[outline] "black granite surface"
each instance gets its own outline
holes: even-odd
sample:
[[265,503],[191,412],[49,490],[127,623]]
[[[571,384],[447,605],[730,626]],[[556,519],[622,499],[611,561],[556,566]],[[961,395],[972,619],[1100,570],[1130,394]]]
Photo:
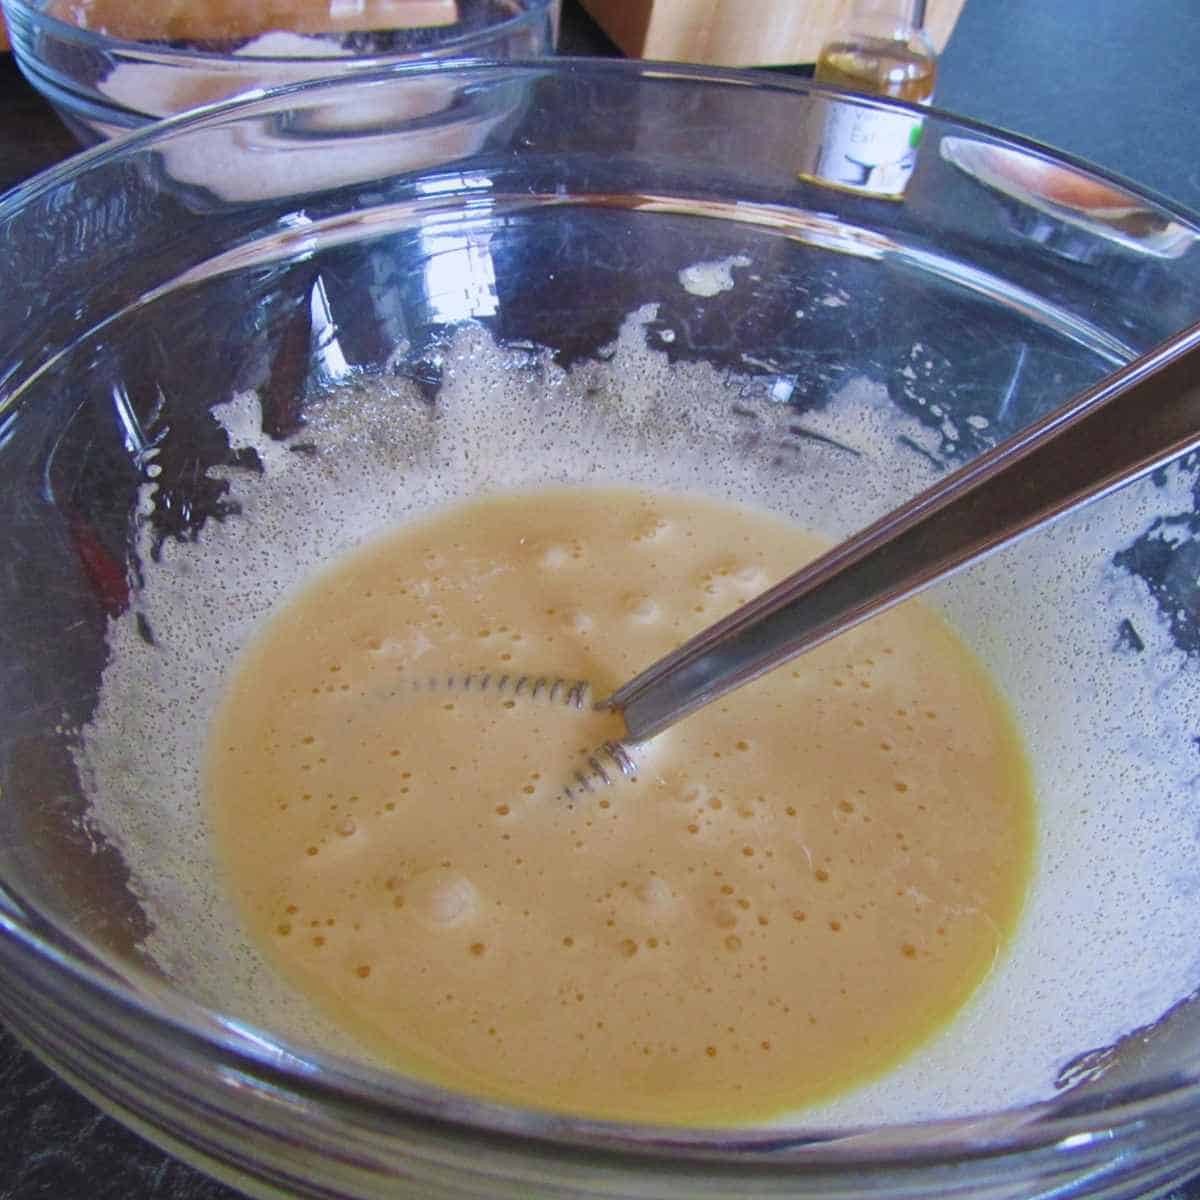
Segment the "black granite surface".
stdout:
[[[938,105],[1042,140],[1092,160],[1200,212],[1200,97],[1195,86],[1195,64],[1200,58],[1200,23],[1196,0],[969,0],[943,58]],[[237,1194],[173,1160],[97,1111],[0,1031],[0,1200],[232,1200]],[[19,77],[11,62],[0,58],[0,192],[70,153],[75,145],[54,116]],[[565,0],[562,49],[569,53],[608,53],[613,49],[571,0]],[[1172,1200],[1200,1200],[1200,1182],[1176,1193]]]
[[1200,213],[1200,93],[1196,88],[1196,65],[1200,51],[1200,6],[1190,0],[968,0],[942,60],[936,105],[1039,140],[1090,160]]

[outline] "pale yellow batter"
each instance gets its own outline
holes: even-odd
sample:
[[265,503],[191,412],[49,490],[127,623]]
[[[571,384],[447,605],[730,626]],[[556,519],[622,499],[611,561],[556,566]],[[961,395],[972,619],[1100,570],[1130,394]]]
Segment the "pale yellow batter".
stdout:
[[207,779],[220,853],[251,932],[281,972],[385,1061],[458,1090],[587,1116],[692,1123],[763,1120],[825,1097],[889,1068],[949,1020],[983,978],[1014,926],[1030,868],[1033,806],[1021,748],[1003,704],[974,659],[934,612],[910,602],[693,716],[640,751],[641,775],[569,804],[559,794],[578,756],[614,733],[614,717],[550,702],[417,686],[432,676],[477,671],[585,676],[599,695],[799,565],[818,545],[778,519],[696,497],[581,488],[493,498],[406,528],[335,566],[278,615],[246,654],[212,731]]

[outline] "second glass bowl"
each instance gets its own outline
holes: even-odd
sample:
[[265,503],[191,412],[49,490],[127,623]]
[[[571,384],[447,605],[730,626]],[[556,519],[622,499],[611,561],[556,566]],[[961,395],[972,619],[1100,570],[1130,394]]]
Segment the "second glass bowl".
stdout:
[[533,58],[554,52],[560,0],[417,0],[366,0],[351,18],[332,0],[249,1],[244,4],[207,0],[171,5],[131,3],[125,0],[2,0],[16,60],[22,71],[85,145],[145,126],[149,122],[250,91],[324,77],[343,78],[396,63],[450,57],[497,60]]

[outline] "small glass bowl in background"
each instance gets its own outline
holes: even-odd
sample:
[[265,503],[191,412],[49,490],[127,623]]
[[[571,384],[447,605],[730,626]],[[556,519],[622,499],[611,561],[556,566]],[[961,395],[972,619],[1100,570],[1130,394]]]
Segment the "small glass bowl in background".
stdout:
[[[154,15],[156,5],[39,0],[0,0],[18,66],[83,143],[91,144],[146,125],[155,120],[256,89],[323,77],[343,77],[399,62],[452,57],[498,60],[532,58],[554,51],[560,0],[415,0],[372,0],[374,29],[352,30],[350,21],[323,14],[336,9],[333,0],[294,0],[290,3],[231,5],[209,0],[169,19]],[[406,8],[437,24],[401,27],[386,20],[391,9],[398,15]],[[256,7],[273,18],[256,21],[250,14]],[[318,32],[329,25],[339,25],[337,32]]]

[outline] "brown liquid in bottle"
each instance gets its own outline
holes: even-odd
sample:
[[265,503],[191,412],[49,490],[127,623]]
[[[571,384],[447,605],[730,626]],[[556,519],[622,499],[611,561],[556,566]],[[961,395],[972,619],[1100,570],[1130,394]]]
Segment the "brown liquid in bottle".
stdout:
[[878,38],[859,38],[852,41],[840,40],[829,43],[822,48],[815,70],[816,81],[870,94],[923,103],[932,99],[936,80],[936,60],[897,40]]

